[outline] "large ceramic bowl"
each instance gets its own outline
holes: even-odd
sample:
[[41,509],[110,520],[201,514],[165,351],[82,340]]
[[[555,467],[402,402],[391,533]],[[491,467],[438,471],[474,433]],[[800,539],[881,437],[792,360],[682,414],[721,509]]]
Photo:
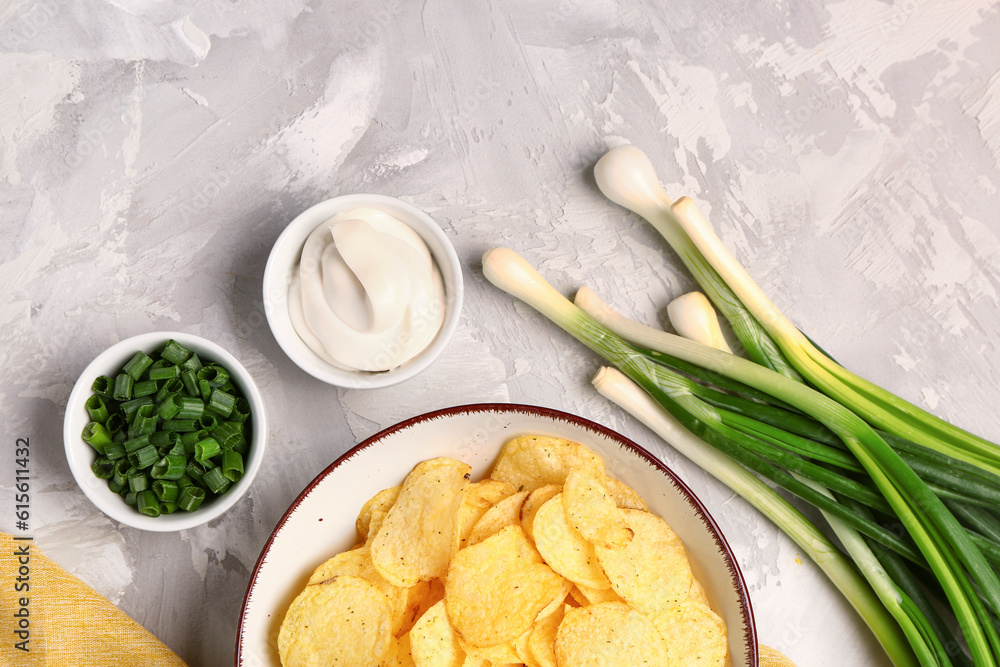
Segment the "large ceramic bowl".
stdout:
[[[143,334],[120,341],[97,356],[81,374],[70,394],[64,419],[64,447],[70,469],[78,485],[90,501],[110,517],[125,525],[153,532],[169,532],[195,527],[218,517],[235,504],[249,489],[263,461],[268,434],[267,422],[263,399],[250,374],[234,356],[218,344],[196,335],[180,332],[161,331]],[[80,436],[90,419],[84,404],[92,394],[91,386],[99,375],[115,376],[138,349],[150,354],[169,340],[173,339],[192,350],[204,361],[217,362],[229,370],[233,382],[243,393],[251,407],[252,433],[241,479],[220,496],[207,498],[199,508],[192,512],[179,511],[154,517],[145,516],[129,506],[90,470],[97,453]]]
[[351,547],[356,541],[355,518],[363,503],[378,491],[399,484],[416,463],[429,458],[444,456],[459,458],[473,466],[473,480],[483,477],[506,441],[519,435],[539,434],[563,437],[584,444],[604,458],[609,474],[632,486],[645,498],[651,510],[664,518],[686,545],[695,573],[705,588],[713,608],[724,618],[729,630],[729,646],[733,667],[755,667],[758,663],[756,634],[750,600],[740,569],[717,525],[696,496],[660,461],[632,441],[591,421],[555,410],[520,405],[486,404],[451,408],[416,417],[386,429],[347,452],[316,477],[290,506],[266,543],[254,569],[243,604],[238,631],[235,660],[237,667],[279,667],[276,638],[286,608],[306,583],[312,570],[333,554]]
[[[405,381],[428,368],[446,347],[459,322],[463,299],[463,276],[460,261],[452,244],[439,225],[423,211],[406,202],[388,196],[369,194],[352,194],[326,200],[307,209],[291,221],[273,245],[266,264],[263,280],[263,291],[265,314],[270,328],[278,344],[289,358],[306,373],[328,384],[346,388],[378,388]],[[411,360],[396,368],[382,372],[354,371],[333,366],[316,354],[297,334],[290,318],[287,299],[289,286],[300,259],[302,247],[310,233],[333,215],[359,207],[375,208],[393,216],[413,229],[426,244],[442,275],[445,295],[444,321],[440,330],[429,346]]]

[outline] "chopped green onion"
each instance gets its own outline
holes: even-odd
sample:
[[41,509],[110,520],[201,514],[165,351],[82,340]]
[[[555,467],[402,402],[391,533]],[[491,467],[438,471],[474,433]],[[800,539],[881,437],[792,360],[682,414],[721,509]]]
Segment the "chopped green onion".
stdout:
[[218,423],[211,431],[211,436],[217,440],[223,449],[232,449],[244,440],[243,433],[243,425],[238,422],[223,421]]
[[232,412],[229,416],[232,421],[243,423],[247,421],[250,415],[250,403],[243,397],[238,397],[235,402]]
[[150,474],[155,479],[177,480],[184,475],[187,467],[187,458],[182,455],[167,455],[159,460],[152,468]]
[[142,351],[137,351],[129,361],[125,365],[122,371],[131,377],[133,381],[138,381],[146,370],[154,361]]
[[179,494],[177,503],[180,508],[189,512],[195,511],[201,505],[205,498],[205,490],[196,486],[186,486],[181,489]]
[[179,394],[183,391],[184,386],[179,376],[167,380],[159,389],[156,394],[154,399],[156,403],[161,403],[165,400],[172,394]]
[[85,407],[92,421],[103,423],[107,421],[110,415],[106,404],[101,395],[94,394],[85,402]]
[[214,387],[222,387],[228,382],[230,376],[228,370],[216,364],[209,364],[198,371],[197,377],[199,381],[205,381]]
[[116,462],[113,474],[113,479],[120,484],[127,484],[128,477],[132,470],[132,464],[126,459],[121,459]]
[[124,445],[124,442],[111,441],[105,445],[104,454],[109,460],[116,461],[123,458],[127,455],[127,451]]
[[152,434],[156,429],[158,419],[155,405],[151,403],[142,406],[138,409],[129,427],[129,436],[135,437]]
[[225,478],[234,483],[239,481],[242,477],[244,473],[244,465],[243,458],[239,453],[232,450],[227,450],[222,453],[221,469]]
[[201,417],[206,405],[198,398],[185,396],[178,399],[180,408],[174,419],[183,420],[196,420]]
[[182,397],[178,394],[173,394],[168,396],[165,400],[158,405],[157,412],[157,416],[163,420],[170,420],[176,418],[181,409],[182,405]]
[[154,398],[148,395],[123,402],[120,406],[121,414],[130,425],[133,420],[137,411],[143,406],[154,404]]
[[130,454],[146,446],[150,445],[150,434],[144,434],[134,438],[130,438],[123,443],[126,452]]
[[179,378],[180,370],[176,364],[171,364],[160,367],[149,369],[148,378],[155,381],[170,380]]
[[184,388],[184,392],[189,396],[195,397],[200,395],[197,384],[196,372],[192,370],[185,370],[181,372],[180,379]]
[[193,353],[186,347],[174,340],[168,340],[160,354],[160,356],[173,364],[179,365],[186,361]]
[[207,437],[197,442],[194,447],[194,454],[195,460],[202,464],[221,453],[221,448],[218,442],[213,437]]
[[218,425],[219,421],[216,415],[206,410],[199,419],[199,425],[201,430],[206,431],[213,431]]
[[179,364],[182,372],[193,372],[195,375],[195,381],[197,378],[197,372],[204,366],[196,353],[192,353],[185,361]]
[[158,430],[149,435],[149,444],[159,448],[168,446],[171,447],[175,446],[179,440],[179,436],[176,432],[170,431]]
[[144,469],[153,465],[159,459],[159,453],[153,445],[148,445],[137,450],[129,455],[129,460],[135,468]]
[[131,491],[138,493],[143,491],[149,488],[149,478],[145,473],[140,470],[134,470],[128,477],[128,484]]
[[180,488],[176,482],[168,479],[155,479],[152,484],[152,489],[158,500],[165,502],[173,502],[177,500],[180,492]]
[[132,392],[134,380],[129,374],[123,372],[116,376],[113,389],[112,398],[117,401],[122,402],[129,401],[132,397]]
[[106,445],[111,442],[111,435],[108,431],[105,425],[99,422],[92,421],[85,426],[82,433],[82,439],[100,454],[104,455]]
[[97,376],[92,384],[91,389],[92,392],[105,398],[111,398],[113,393],[113,388],[114,380],[107,376]]
[[218,495],[225,491],[230,486],[231,482],[226,479],[219,467],[214,467],[206,472],[203,478],[204,483],[212,493]]
[[[208,486],[205,481],[206,471],[210,471],[211,493],[224,493],[233,482],[243,476],[243,455],[249,447],[243,430],[249,427],[249,406],[241,392],[231,384],[229,370],[214,362],[201,360],[200,356],[173,339],[150,355],[137,350],[117,375],[95,378],[85,405],[89,420],[81,436],[98,454],[91,466],[95,476],[105,480],[110,491],[117,494],[128,504],[151,516],[178,510],[193,511],[201,504]],[[183,504],[179,502],[182,489],[189,489]],[[219,440],[210,435],[218,429]],[[241,410],[232,410],[242,400]]]
[[99,479],[106,480],[113,478],[115,465],[112,461],[105,457],[99,457],[92,463],[91,468],[93,472]]
[[199,427],[198,420],[194,419],[170,419],[163,422],[162,426],[164,430],[179,432],[188,432],[198,430]]
[[161,513],[160,504],[152,490],[146,490],[137,493],[137,509],[141,514],[152,517],[158,517]]
[[236,397],[217,388],[212,390],[208,405],[209,408],[225,417],[230,416],[235,408],[236,401]]
[[153,380],[143,380],[135,383],[133,387],[133,396],[137,398],[156,394],[158,390],[158,383]]

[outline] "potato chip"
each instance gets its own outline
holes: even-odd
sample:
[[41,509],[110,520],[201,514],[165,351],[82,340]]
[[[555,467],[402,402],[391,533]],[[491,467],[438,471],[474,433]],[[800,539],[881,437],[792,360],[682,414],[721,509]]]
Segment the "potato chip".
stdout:
[[595,546],[597,557],[614,589],[628,604],[645,613],[654,613],[679,603],[689,596],[693,577],[683,544],[664,520],[656,515],[638,510],[620,510],[626,521],[635,533],[633,538],[625,548],[615,550]]
[[414,625],[409,634],[410,638],[411,653],[416,667],[461,667],[465,659],[465,653],[459,644],[458,637],[448,620],[443,599],[429,608]]
[[607,490],[604,473],[589,466],[572,469],[567,475],[563,490],[563,502],[567,517],[575,530],[585,539],[595,545],[607,548],[620,548],[626,546],[632,538],[633,534]]
[[557,665],[616,667],[634,667],[638,665],[668,665],[665,642],[650,618],[624,603],[609,602],[583,607],[568,609],[558,629],[555,644],[556,661]]
[[689,599],[651,616],[653,622],[667,644],[668,665],[680,667],[721,667],[727,664],[728,646],[725,624],[708,606],[694,599]]
[[409,633],[402,633],[388,652],[382,667],[416,667],[412,657]]
[[445,580],[445,604],[449,619],[464,640],[477,647],[486,647],[512,640],[528,630],[540,611],[548,605],[562,590],[563,579],[545,564],[518,524],[504,528],[482,542],[459,551],[453,559]]
[[[401,486],[395,486],[378,492],[363,505],[356,520],[356,528],[360,542],[366,542],[370,532],[373,536],[380,522],[397,499]],[[371,530],[373,513],[378,513],[379,520],[374,527],[375,531]]]
[[411,586],[420,581],[443,576],[459,546],[458,511],[469,482],[470,466],[454,459],[438,458],[418,463],[404,481],[398,497],[388,512],[377,533],[371,541],[371,558],[379,573],[392,584],[405,587]]
[[578,593],[577,599],[583,601],[583,605],[594,604],[605,602],[625,602],[612,588],[604,589],[597,589],[582,585],[577,584],[575,587]]
[[443,599],[444,593],[444,586],[441,579],[434,579],[421,582],[409,588],[403,589],[405,593],[403,597],[405,606],[400,627],[397,633],[409,631],[417,620],[432,606],[437,602]]
[[341,575],[316,585],[307,586],[294,600],[286,613],[279,631],[278,645],[281,662],[286,667],[318,667],[328,665],[342,665],[346,667],[379,667],[390,650],[392,637],[390,612],[385,595],[372,584],[358,577]]
[[514,439],[505,444],[490,474],[491,478],[507,482],[519,490],[531,491],[546,484],[563,484],[570,469],[586,465],[598,467],[603,472],[603,462],[593,453],[581,445],[561,438],[537,436],[523,436]]
[[390,611],[393,635],[397,634],[402,628],[406,611],[407,590],[390,584],[377,571],[371,561],[368,546],[363,546],[341,553],[326,561],[314,570],[308,582],[309,585],[315,585],[342,575],[355,576],[364,579],[375,586],[385,595]]
[[480,660],[489,665],[502,665],[512,663],[520,663],[521,660],[515,649],[512,641],[507,641],[492,646],[482,647],[475,646],[459,637],[459,643],[466,655],[472,658]]
[[649,507],[642,497],[633,489],[624,483],[610,476],[606,477],[607,490],[611,495],[619,509],[636,509],[644,511],[648,511]]
[[563,603],[551,615],[541,618],[533,625],[529,635],[527,648],[534,663],[541,667],[557,667],[554,646],[558,628],[563,619],[566,609],[571,608]]
[[559,574],[577,584],[581,584],[594,588],[610,588],[611,584],[604,572],[597,558],[594,545],[588,542],[573,529],[566,516],[563,503],[563,495],[560,493],[548,500],[536,513],[533,523],[533,535],[536,547],[546,562]]
[[535,516],[539,508],[549,499],[562,491],[562,486],[557,484],[546,484],[531,491],[525,499],[521,507],[520,516],[520,520],[522,527],[529,538],[533,539],[532,525]]
[[504,498],[488,509],[478,521],[466,541],[465,546],[470,546],[478,543],[497,532],[504,527],[516,524],[520,525],[520,511],[523,503],[528,494],[528,491],[521,491]]
[[507,483],[487,478],[471,484],[466,491],[461,505],[459,509],[459,529],[461,536],[460,545],[465,546],[469,535],[478,521],[488,509],[503,499],[513,494],[517,490]]

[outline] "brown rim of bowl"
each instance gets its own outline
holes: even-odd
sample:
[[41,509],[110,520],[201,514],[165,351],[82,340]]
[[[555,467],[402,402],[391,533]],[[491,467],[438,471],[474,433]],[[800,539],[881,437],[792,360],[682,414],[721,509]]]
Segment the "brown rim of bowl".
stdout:
[[621,446],[630,449],[660,471],[681,491],[714,538],[718,549],[723,555],[739,597],[741,614],[746,620],[749,633],[745,656],[751,665],[759,665],[758,641],[751,602],[744,578],[728,543],[711,514],[689,487],[664,463],[641,446],[617,432],[583,417],[555,409],[523,404],[507,403],[480,403],[462,405],[439,409],[409,418],[380,431],[348,450],[312,479],[289,506],[272,530],[260,553],[252,571],[243,599],[238,624],[234,660],[235,667],[240,667],[244,623],[248,602],[264,560],[276,536],[300,504],[327,475],[362,451],[391,434],[408,429],[416,424],[462,413],[513,412],[537,415],[569,422],[615,441]]

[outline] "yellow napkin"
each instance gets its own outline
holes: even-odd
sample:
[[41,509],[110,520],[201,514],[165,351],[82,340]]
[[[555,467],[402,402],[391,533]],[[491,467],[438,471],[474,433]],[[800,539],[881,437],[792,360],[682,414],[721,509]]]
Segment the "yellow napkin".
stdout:
[[795,667],[795,664],[789,659],[778,651],[764,645],[759,645],[759,667]]
[[185,663],[144,628],[87,585],[45,557],[35,543],[27,539],[21,540],[0,532],[0,625],[0,664],[22,667],[121,667],[139,665],[146,667],[186,667]]

